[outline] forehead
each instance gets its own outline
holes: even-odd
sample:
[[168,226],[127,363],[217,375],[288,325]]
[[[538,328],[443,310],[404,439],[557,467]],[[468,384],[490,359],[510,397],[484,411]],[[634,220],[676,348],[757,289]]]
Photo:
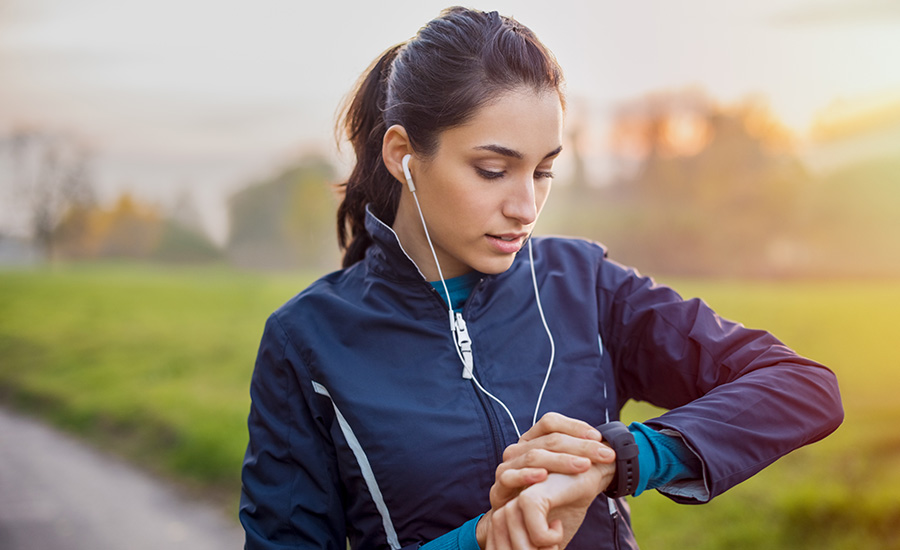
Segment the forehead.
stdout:
[[450,152],[471,149],[488,144],[501,146],[520,152],[526,156],[543,157],[560,146],[562,142],[563,112],[560,96],[555,90],[534,90],[527,87],[505,92],[479,108],[467,122],[443,132],[439,140],[439,149],[446,149]]

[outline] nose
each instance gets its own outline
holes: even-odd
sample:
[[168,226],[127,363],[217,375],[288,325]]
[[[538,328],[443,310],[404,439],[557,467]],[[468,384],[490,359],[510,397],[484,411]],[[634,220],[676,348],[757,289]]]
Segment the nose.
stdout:
[[535,198],[535,188],[533,179],[530,177],[514,181],[504,203],[503,211],[504,215],[517,221],[522,225],[530,225],[535,222],[538,214]]

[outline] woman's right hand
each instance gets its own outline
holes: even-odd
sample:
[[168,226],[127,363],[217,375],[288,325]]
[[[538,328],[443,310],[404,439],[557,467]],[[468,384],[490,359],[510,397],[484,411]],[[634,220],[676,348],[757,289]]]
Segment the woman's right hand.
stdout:
[[523,490],[547,479],[549,474],[563,474],[574,475],[588,472],[593,465],[610,464],[615,461],[615,454],[609,447],[601,443],[602,437],[597,430],[585,422],[556,413],[547,413],[514,444],[504,450],[503,461],[496,470],[495,482],[490,491],[491,510],[483,516],[476,529],[476,535],[481,548],[486,547],[494,513],[518,496]]
[[615,464],[593,464],[587,472],[573,475],[559,474],[550,474],[546,480],[525,489],[514,499],[492,514],[491,527],[487,539],[487,549],[492,550],[561,549],[566,547],[580,527],[590,506],[598,496],[609,484],[615,472]]
[[552,412],[546,414],[514,444],[506,448],[503,454],[503,461],[496,469],[495,482],[490,491],[491,509],[498,509],[516,496],[525,488],[546,478],[548,473],[575,474],[586,472],[593,463],[612,463],[615,459],[615,453],[603,442],[599,431],[585,422]]

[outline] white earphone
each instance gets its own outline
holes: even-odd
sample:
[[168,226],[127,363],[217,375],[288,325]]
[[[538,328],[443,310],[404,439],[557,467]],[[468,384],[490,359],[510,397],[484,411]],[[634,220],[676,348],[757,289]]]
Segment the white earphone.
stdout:
[[406,154],[403,158],[401,163],[408,187],[411,192],[415,192],[416,191],[409,168],[409,162],[411,158],[412,154]]

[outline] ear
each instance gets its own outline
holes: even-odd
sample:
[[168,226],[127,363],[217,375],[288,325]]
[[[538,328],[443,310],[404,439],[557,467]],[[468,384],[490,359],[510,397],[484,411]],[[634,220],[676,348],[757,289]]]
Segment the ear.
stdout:
[[403,184],[403,188],[406,189],[406,180],[402,166],[402,158],[408,154],[414,154],[408,135],[404,127],[396,124],[388,128],[384,135],[382,149],[382,155],[383,161],[387,169],[397,181]]

